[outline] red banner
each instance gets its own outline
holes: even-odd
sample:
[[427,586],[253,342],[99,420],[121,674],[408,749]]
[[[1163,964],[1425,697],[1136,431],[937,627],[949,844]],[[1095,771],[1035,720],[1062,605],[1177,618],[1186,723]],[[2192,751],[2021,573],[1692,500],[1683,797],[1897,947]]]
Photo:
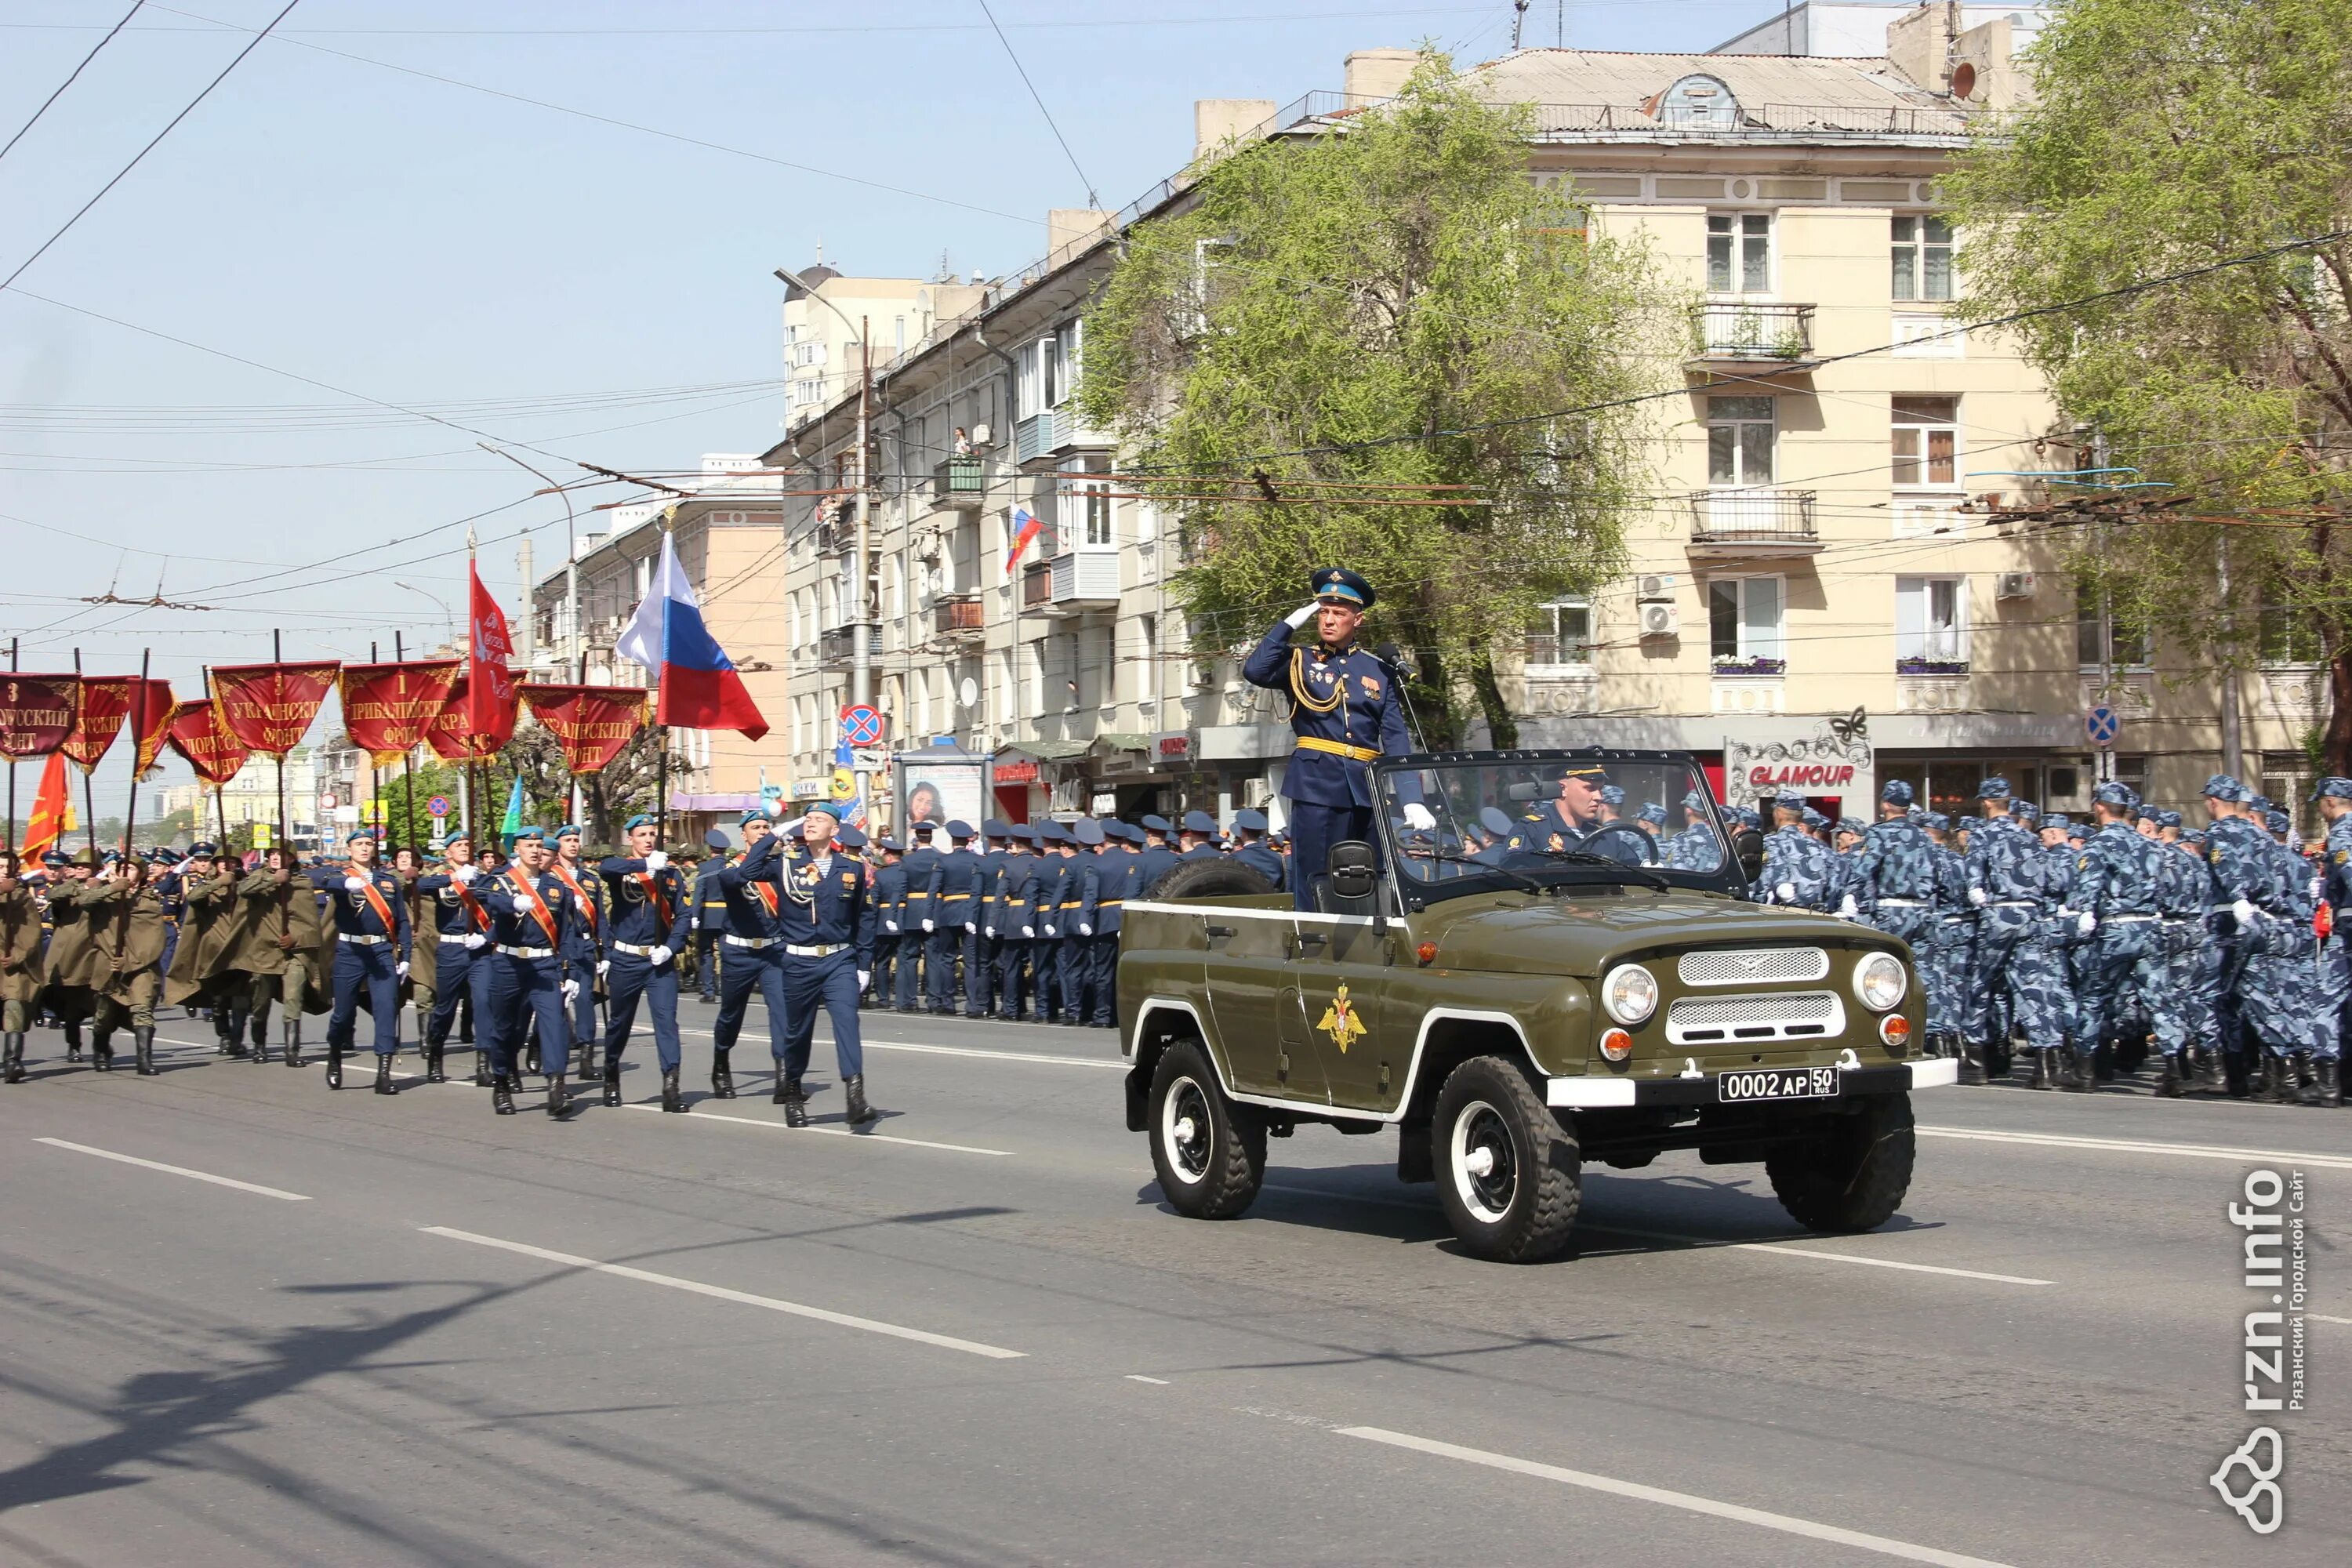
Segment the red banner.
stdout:
[[341,668],[331,660],[309,663],[280,663],[213,668],[214,700],[225,729],[251,752],[279,758],[300,743]]
[[0,756],[25,758],[58,752],[75,725],[79,678],[70,675],[11,674],[0,679]]
[[79,695],[76,723],[58,749],[86,773],[93,772],[121,730],[129,715],[139,677],[125,676],[102,678],[83,677],[79,679]]
[[341,672],[340,696],[345,729],[352,742],[369,751],[378,767],[394,763],[421,742],[447,708],[460,670],[460,661],[454,659],[345,666]]
[[468,679],[462,671],[455,679],[445,709],[428,728],[424,738],[437,757],[444,762],[465,762],[481,760],[495,754],[499,745],[488,742],[470,729],[467,708]]
[[176,707],[169,683],[160,679],[140,678],[134,684],[132,705],[129,719],[135,747],[135,772],[142,775],[154,766],[166,742]]
[[493,597],[480,581],[478,570],[469,563],[469,618],[470,655],[467,665],[467,715],[481,755],[495,753],[512,736],[518,713],[516,684],[509,664],[513,646],[506,618]]
[[556,735],[562,743],[568,769],[577,775],[601,773],[646,722],[649,693],[636,688],[551,684],[525,684],[519,689],[539,722]]
[[172,750],[186,761],[201,781],[218,786],[226,785],[247,760],[250,752],[222,723],[216,707],[208,698],[176,703],[169,726],[168,740]]

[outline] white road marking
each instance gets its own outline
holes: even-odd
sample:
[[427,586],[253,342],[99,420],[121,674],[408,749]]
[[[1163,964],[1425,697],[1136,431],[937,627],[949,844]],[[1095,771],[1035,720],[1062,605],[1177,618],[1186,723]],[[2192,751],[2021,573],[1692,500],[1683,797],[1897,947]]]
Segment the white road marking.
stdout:
[[35,1142],[58,1148],[285,1201],[311,1201],[307,1195],[105,1150],[51,1137],[38,1137]]
[[1126,1374],[1127,1380],[1157,1386],[1170,1386],[1169,1380],[1160,1379],[1140,1374]]
[[1669,1233],[1611,1225],[1595,1224],[1580,1227],[1607,1233],[1679,1242],[1700,1247],[1750,1250],[1776,1256],[1785,1256],[2024,1286],[2042,1287],[2054,1285],[2053,1280],[1903,1261],[1790,1246],[1775,1241],[1725,1241],[1677,1233]]
[[424,1226],[423,1233],[515,1253],[556,1264],[674,1289],[724,1300],[992,1359],[1023,1359],[1024,1352],[684,1279],[442,1226]]
[[2352,1318],[2332,1316],[2322,1314],[2309,1314],[2314,1318],[2321,1321],[2347,1325],[2352,1325]]
[[[684,1119],[731,1122],[782,1132],[807,1132],[847,1137],[860,1140],[994,1157],[1010,1157],[1013,1152],[853,1131],[846,1128],[814,1126],[803,1129],[789,1128],[775,1121],[703,1110],[698,1107]],[[629,1102],[622,1108],[657,1111],[661,1109],[656,1101]]]
[[1925,1136],[2119,1153],[2147,1153],[2195,1159],[2292,1163],[2310,1167],[2352,1170],[2352,1156],[2256,1150],[2218,1146],[2130,1141],[2057,1134],[2038,1134],[1921,1125],[1915,1131]]
[[[371,1084],[373,1077],[373,1049],[347,1051],[344,1060],[347,1081],[355,1068],[362,1070]],[[177,1046],[208,1058],[219,1055],[209,1042],[202,1043],[158,1036],[158,1043]],[[306,1054],[303,1067],[324,1067],[326,1047],[305,1041]],[[395,1069],[391,1076],[398,1080],[420,1079],[423,1074]],[[256,1066],[249,1058],[218,1057],[219,1061]],[[273,1054],[265,1065],[283,1068],[282,1056]],[[274,1053],[281,1048],[274,1041],[271,1047]],[[413,1047],[413,1044],[404,1044],[404,1052]],[[175,1054],[171,1059],[180,1059]]]
[[1988,1560],[1724,1501],[1370,1426],[1335,1427],[1339,1435],[1742,1523],[1914,1562],[1939,1565],[1943,1568],[2004,1568]]
[[[1012,1051],[983,1047],[965,1047],[919,1042],[862,1038],[864,1048],[1003,1060],[1034,1064],[1125,1070],[1130,1065],[1122,1060],[1077,1057],[1073,1055]],[[704,1038],[714,1038],[712,1030],[681,1027],[680,1035]]]

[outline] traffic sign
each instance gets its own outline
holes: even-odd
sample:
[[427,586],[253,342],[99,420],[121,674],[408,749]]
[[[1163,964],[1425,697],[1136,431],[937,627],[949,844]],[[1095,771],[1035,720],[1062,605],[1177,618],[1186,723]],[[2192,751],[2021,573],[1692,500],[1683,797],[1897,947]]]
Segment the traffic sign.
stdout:
[[2116,743],[2119,734],[2121,719],[2117,710],[2111,707],[2102,705],[2091,708],[2084,716],[2084,732],[2090,743],[2101,747],[2112,747]]
[[436,795],[428,799],[426,805],[427,814],[436,818],[443,818],[451,815],[452,804],[445,795]]
[[842,739],[850,745],[863,747],[877,744],[882,738],[883,725],[881,716],[872,706],[865,704],[847,705],[842,710],[840,719]]

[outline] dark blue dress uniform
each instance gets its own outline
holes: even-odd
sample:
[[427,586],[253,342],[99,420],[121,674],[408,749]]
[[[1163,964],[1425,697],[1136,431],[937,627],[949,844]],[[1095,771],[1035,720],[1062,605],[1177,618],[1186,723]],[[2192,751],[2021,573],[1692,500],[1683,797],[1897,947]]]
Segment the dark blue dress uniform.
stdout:
[[[559,854],[549,868],[573,895],[579,916],[562,958],[563,978],[576,984],[568,1006],[574,1047],[592,1053],[596,1037],[595,994],[604,957],[603,947],[606,917],[604,883],[586,862],[568,862]],[[557,830],[557,839],[579,837],[581,829],[569,823]],[[583,1075],[592,1064],[583,1063]]]
[[[786,1047],[784,989],[779,931],[782,898],[776,888],[758,876],[751,860],[761,852],[757,845],[736,862],[721,870],[719,881],[725,896],[725,928],[720,939],[726,960],[721,978],[719,1010],[714,1025],[714,1092],[730,1099],[733,1092],[728,1056],[740,1035],[751,991],[758,990],[767,1009],[772,1058],[781,1065]],[[765,816],[754,811],[744,815],[743,823]]]
[[474,888],[481,880],[478,868],[474,885],[458,881],[454,866],[417,879],[417,893],[432,900],[436,949],[433,1010],[424,1030],[429,1076],[439,1071],[439,1059],[457,1017],[460,1003],[470,998],[473,1016],[478,1021],[489,1016],[488,986],[492,969],[489,949],[492,918]]
[[911,829],[910,847],[900,861],[906,879],[896,982],[896,1005],[902,1013],[922,1010],[919,985],[930,932],[925,929],[927,921],[936,929],[934,903],[938,889],[940,852],[932,847],[933,824],[919,823]]
[[961,820],[947,824],[952,848],[938,858],[931,912],[936,927],[927,941],[926,994],[929,1010],[943,1014],[956,1012],[955,982],[959,956],[966,965],[965,1005],[976,1016],[982,987],[977,976],[978,924],[981,909],[981,858],[971,848],[972,828]]
[[[1156,885],[1159,879],[1180,862],[1180,857],[1166,842],[1167,836],[1174,832],[1174,826],[1165,818],[1153,814],[1142,817],[1140,825],[1145,836],[1145,843],[1139,853],[1144,864],[1142,885],[1147,889]],[[1150,843],[1150,837],[1158,835],[1161,841],[1157,844]]]
[[1237,834],[1247,833],[1255,836],[1234,851],[1235,859],[1259,872],[1276,891],[1286,890],[1285,875],[1286,868],[1281,858],[1257,837],[1268,832],[1269,823],[1265,815],[1254,809],[1246,809],[1234,816],[1234,826]]
[[1102,825],[1091,818],[1079,818],[1069,830],[1077,849],[1065,866],[1059,923],[1061,942],[1058,962],[1063,1025],[1077,1026],[1089,1016],[1087,991],[1093,978],[1093,936],[1098,896],[1102,850],[1106,838]]
[[[871,971],[871,995],[877,1004],[887,1008],[895,1005],[895,972],[903,941],[902,921],[907,883],[903,862],[895,858],[877,868],[869,888],[869,900],[877,920],[875,959]],[[876,848],[897,857],[901,848],[893,838],[877,840]]]
[[[1272,626],[1244,662],[1243,675],[1253,685],[1287,694],[1296,742],[1283,784],[1299,870],[1293,894],[1298,909],[1312,909],[1311,883],[1326,866],[1331,844],[1352,839],[1366,841],[1380,854],[1368,765],[1380,757],[1411,751],[1401,693],[1393,689],[1393,677],[1385,663],[1352,644],[1339,650],[1291,647],[1292,626],[1286,621]],[[1321,601],[1367,610],[1377,597],[1361,577],[1342,568],[1326,568],[1313,577],[1314,595]]]
[[[549,870],[531,875],[517,859],[498,875],[478,879],[471,886],[492,917],[488,1011],[484,1017],[494,1076],[510,1084],[517,1075],[520,1048],[535,1019],[539,1031],[541,1066],[551,1078],[567,1068],[571,1045],[562,993],[561,953],[578,917],[562,882]],[[539,830],[532,829],[519,837],[537,837]]]
[[1125,902],[1141,896],[1145,866],[1138,846],[1142,831],[1117,822],[1105,824],[1104,832],[1118,840],[1097,856],[1096,893],[1089,952],[1093,1005],[1090,1021],[1097,1027],[1116,1026],[1116,971]]
[[979,879],[980,933],[976,948],[976,980],[968,980],[968,1003],[972,1016],[987,1016],[993,1013],[1003,933],[999,913],[1000,890],[1010,844],[1011,824],[991,817],[981,825],[986,847],[981,855]]
[[773,836],[746,857],[741,874],[779,889],[787,1044],[779,1059],[778,1101],[788,1106],[788,1123],[803,1124],[801,1082],[811,1055],[815,1013],[822,1006],[832,1027],[839,1072],[850,1094],[850,1121],[864,1121],[862,1045],[857,1011],[861,973],[872,963],[875,922],[862,865],[837,849],[819,858],[798,847],[786,853]]
[[1051,820],[1039,827],[1040,858],[1030,889],[1033,938],[1031,942],[1032,977],[1035,1021],[1047,1023],[1059,1021],[1063,994],[1060,972],[1062,909],[1076,868],[1071,860],[1061,854],[1062,847],[1073,843],[1066,827]]
[[675,954],[688,927],[688,890],[682,872],[669,864],[650,869],[646,858],[614,857],[605,859],[596,868],[606,887],[611,915],[608,935],[607,1019],[604,1036],[604,1079],[608,1087],[617,1085],[621,1061],[641,999],[648,1007],[658,1061],[666,1079],[682,1064],[677,1016],[679,976]]
[[1037,837],[1034,828],[1018,825],[1008,831],[1010,845],[997,883],[997,916],[999,931],[996,1016],[1017,1022],[1023,1017],[1029,994],[1029,965],[1034,941],[1034,892],[1040,862],[1034,852]]
[[[341,868],[314,867],[306,868],[312,885],[326,895],[336,940],[331,975],[332,1002],[327,1035],[330,1049],[330,1086],[340,1088],[340,1058],[353,1043],[361,992],[365,989],[373,1022],[373,1050],[380,1059],[379,1092],[394,1092],[387,1068],[399,1045],[398,984],[409,962],[411,933],[400,879],[380,865],[362,870],[355,865]],[[370,888],[354,890],[347,883],[363,879]],[[363,829],[352,837],[375,838],[372,830]]]
[[722,935],[727,929],[725,891],[719,878],[725,868],[724,856],[715,855],[698,870],[695,886],[694,925],[701,951],[698,967],[698,992],[700,1000],[709,1004],[716,1002],[722,967]]
[[1217,841],[1218,828],[1215,819],[1204,811],[1195,810],[1185,814],[1180,822],[1182,833],[1198,837],[1202,840],[1190,848],[1175,851],[1175,858],[1179,863],[1217,857],[1221,852]]

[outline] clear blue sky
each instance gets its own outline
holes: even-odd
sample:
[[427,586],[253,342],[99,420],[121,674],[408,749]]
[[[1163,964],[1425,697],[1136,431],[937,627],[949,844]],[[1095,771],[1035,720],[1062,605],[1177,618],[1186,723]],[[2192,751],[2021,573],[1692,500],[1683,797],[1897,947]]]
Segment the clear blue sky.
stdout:
[[[462,614],[464,516],[525,498],[536,481],[473,447],[474,437],[24,297],[33,293],[557,453],[628,469],[688,468],[704,451],[760,451],[782,417],[774,265],[825,260],[858,274],[1001,273],[1041,253],[1046,208],[1084,205],[1086,192],[974,0],[860,5],[301,0],[290,18],[0,300],[1,635],[24,635],[24,668],[133,670],[147,647],[160,673],[192,693],[200,665],[266,658],[274,625],[290,655],[365,658],[371,640],[438,641],[446,605]],[[1338,85],[1348,50],[1436,39],[1467,63],[1507,48],[1511,5],[1399,0],[990,0],[1104,205],[1117,207],[1185,163],[1196,97],[1293,98]],[[149,3],[0,163],[0,278],[6,275],[196,94],[284,0]],[[1607,48],[1701,49],[1779,9],[1770,0],[1533,0],[1526,42]],[[0,7],[0,142],[14,133],[130,5],[130,0],[9,0]],[[541,571],[564,552],[562,503],[541,498],[481,521],[483,575],[512,604],[516,530],[532,527]],[[426,79],[420,71],[761,155],[744,157]],[[85,605],[81,595],[149,595],[220,607],[210,612]],[[121,754],[100,770],[100,810],[122,794]]]

